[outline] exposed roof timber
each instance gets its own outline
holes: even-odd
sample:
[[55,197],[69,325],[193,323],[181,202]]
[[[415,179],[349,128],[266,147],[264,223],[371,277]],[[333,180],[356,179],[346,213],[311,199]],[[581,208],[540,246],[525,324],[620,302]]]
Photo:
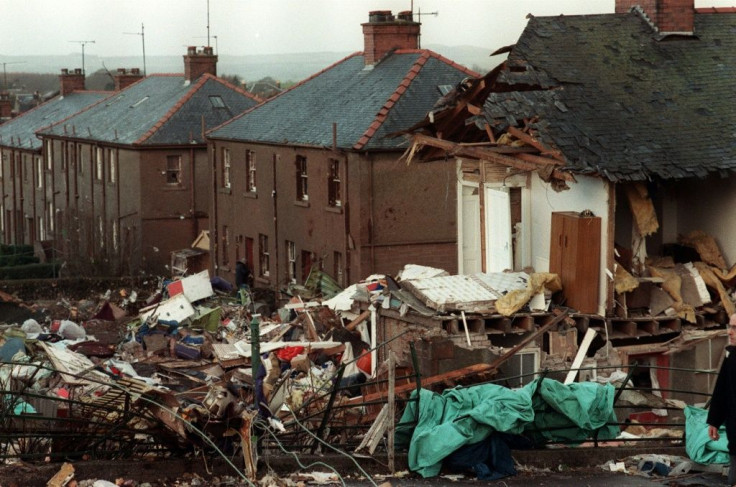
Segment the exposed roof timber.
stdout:
[[[412,143],[405,156],[408,164],[412,162],[414,155],[423,145],[443,149],[447,154],[455,156],[463,156],[496,163],[526,171],[535,171],[543,169],[549,169],[550,165],[555,165],[560,163],[537,155],[534,161],[526,161],[519,157],[523,155],[527,156],[530,154],[517,154],[513,157],[485,147],[469,146],[420,134],[413,134]],[[553,178],[565,181],[575,181],[574,175],[554,168],[550,173]]]
[[560,151],[549,148],[529,134],[524,132],[516,127],[511,126],[506,130],[509,134],[536,148],[544,155],[548,155],[561,162],[566,162]]

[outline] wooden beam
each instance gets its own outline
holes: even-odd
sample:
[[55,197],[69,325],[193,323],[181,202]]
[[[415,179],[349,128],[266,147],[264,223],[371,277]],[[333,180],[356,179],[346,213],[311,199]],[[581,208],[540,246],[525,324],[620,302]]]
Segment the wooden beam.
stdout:
[[543,154],[548,154],[559,161],[564,162],[564,158],[560,151],[551,149],[530,135],[524,132],[516,127],[510,126],[507,130],[508,133],[513,136],[538,149]]
[[546,165],[560,166],[564,164],[558,160],[536,155],[525,153],[519,153],[514,156],[522,160],[536,164]]
[[[414,144],[421,145],[426,145],[442,149],[454,156],[464,156],[496,163],[526,171],[537,171],[540,165],[524,161],[518,158],[518,154],[514,154],[514,157],[506,155],[493,151],[488,148],[464,146],[453,142],[428,136],[423,134],[416,134],[413,136]],[[552,176],[557,179],[565,181],[576,181],[572,174],[555,169],[552,172]]]

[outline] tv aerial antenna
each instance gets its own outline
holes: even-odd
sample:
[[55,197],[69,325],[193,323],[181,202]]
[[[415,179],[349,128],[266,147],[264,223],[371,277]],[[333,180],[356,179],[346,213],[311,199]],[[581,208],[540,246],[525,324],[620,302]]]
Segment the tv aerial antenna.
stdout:
[[145,42],[144,25],[145,24],[141,23],[141,28],[140,32],[134,32],[136,33],[128,32],[124,32],[124,35],[137,35],[141,36],[142,45],[143,63],[143,72],[144,78],[147,74],[146,67],[146,61]]
[[[412,14],[412,17],[417,16],[418,17],[418,21],[421,22],[421,16],[425,15],[438,16],[440,12],[436,11],[432,12],[427,12],[423,13],[419,7],[416,13],[414,10],[414,0],[411,0],[410,6],[410,10]],[[418,47],[421,48],[421,32],[418,37]]]
[[85,64],[85,48],[86,44],[93,44],[96,42],[93,40],[83,40],[79,41],[70,41],[68,42],[76,43],[80,44],[82,49],[82,74],[86,75]]
[[8,89],[7,76],[6,65],[19,64],[23,64],[26,62],[22,61],[16,61],[14,62],[4,62],[0,63],[3,67],[3,89],[6,90]]

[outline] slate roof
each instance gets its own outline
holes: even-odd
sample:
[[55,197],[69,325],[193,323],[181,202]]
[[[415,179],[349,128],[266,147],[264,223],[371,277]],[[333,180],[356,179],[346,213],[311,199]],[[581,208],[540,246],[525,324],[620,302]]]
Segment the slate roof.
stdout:
[[443,85],[455,85],[469,76],[477,78],[477,74],[429,50],[397,50],[371,68],[366,68],[362,52],[351,55],[218,128],[209,132],[208,137],[230,140],[289,145],[331,147],[333,142],[333,123],[337,123],[337,147],[345,149],[364,150],[404,148],[408,143],[403,137],[385,137],[410,126],[423,118],[442,94],[439,87]]
[[62,96],[57,96],[38,106],[0,125],[0,146],[28,150],[39,150],[42,146],[42,141],[36,137],[35,132],[50,125],[66,118],[111,95],[111,92],[78,91]]
[[736,105],[732,102],[736,89],[736,13],[695,13],[695,37],[661,38],[637,12],[626,14],[547,17],[532,18],[510,54],[506,66],[497,79],[513,91],[492,93],[484,104],[484,117],[498,128],[526,117],[540,116],[539,122],[534,125],[542,142],[561,150],[568,161],[568,168],[576,172],[601,174],[611,180],[670,179],[705,176],[710,173],[736,170]]
[[[198,143],[205,143],[202,134],[202,117],[206,128],[211,128],[256,105],[259,101],[256,97],[212,75],[206,74],[190,84],[182,75],[150,75],[100,103],[40,132],[44,135],[60,135],[88,141],[145,146]],[[215,107],[211,97],[219,97],[225,105],[221,108]]]

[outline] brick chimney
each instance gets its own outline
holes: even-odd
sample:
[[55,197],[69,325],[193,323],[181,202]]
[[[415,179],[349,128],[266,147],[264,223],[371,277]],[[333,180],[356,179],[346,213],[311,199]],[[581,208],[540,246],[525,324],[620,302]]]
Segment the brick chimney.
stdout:
[[212,47],[204,47],[200,52],[193,45],[187,48],[187,53],[184,57],[185,73],[185,79],[188,81],[194,81],[206,72],[216,76],[217,74],[216,64],[217,66],[218,56],[214,54]]
[[694,30],[694,15],[695,11],[694,0],[616,0],[615,13],[626,13],[633,7],[637,5],[641,7],[644,12],[656,26],[659,32],[664,34],[671,33],[681,33],[692,34]]
[[10,119],[12,115],[12,105],[9,92],[2,92],[0,95],[0,120]]
[[72,71],[63,68],[59,77],[60,83],[60,92],[62,96],[66,95],[74,91],[85,90],[85,76],[80,68],[77,68]]
[[364,56],[366,65],[374,65],[385,55],[393,49],[419,49],[420,22],[413,22],[412,13],[408,11],[401,12],[395,17],[388,11],[369,11],[369,21],[362,24],[364,36]]
[[144,77],[139,68],[134,68],[127,70],[124,68],[118,68],[117,73],[113,76],[114,80],[114,90],[119,91],[124,89],[136,82]]

